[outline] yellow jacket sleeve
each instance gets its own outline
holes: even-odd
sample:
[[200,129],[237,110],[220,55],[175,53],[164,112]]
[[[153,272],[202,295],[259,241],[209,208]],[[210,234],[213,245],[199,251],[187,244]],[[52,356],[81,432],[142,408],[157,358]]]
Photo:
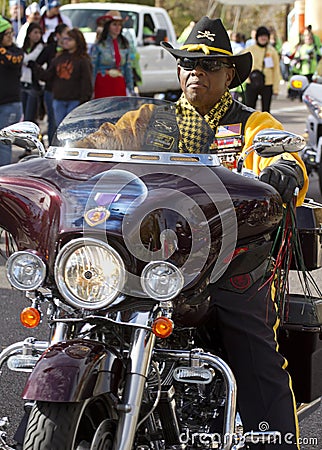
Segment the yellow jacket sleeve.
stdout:
[[[272,163],[283,157],[283,159],[296,160],[302,169],[304,177],[304,185],[298,195],[297,202],[297,206],[300,206],[303,202],[308,189],[309,181],[305,165],[298,153],[284,153],[275,157],[265,158],[261,157],[254,152],[252,152],[246,156],[244,164],[245,168],[252,170],[257,175],[259,175],[261,171]],[[242,156],[251,145],[255,136],[259,131],[270,128],[283,130],[283,125],[270,114],[266,112],[261,112],[257,111],[250,116],[245,125],[245,144],[242,152]]]

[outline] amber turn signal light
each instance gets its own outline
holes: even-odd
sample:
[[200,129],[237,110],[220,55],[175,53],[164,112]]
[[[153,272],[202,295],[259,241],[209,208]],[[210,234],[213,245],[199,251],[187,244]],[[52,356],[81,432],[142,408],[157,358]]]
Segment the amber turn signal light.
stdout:
[[160,338],[166,338],[171,335],[172,332],[174,327],[173,321],[171,319],[164,317],[160,317],[154,320],[152,327],[152,330],[155,335]]
[[40,322],[41,318],[40,312],[36,308],[32,307],[26,307],[20,314],[20,320],[23,326],[27,328],[34,328],[38,326]]
[[301,89],[303,86],[303,84],[301,80],[292,80],[291,82],[291,86],[296,89]]

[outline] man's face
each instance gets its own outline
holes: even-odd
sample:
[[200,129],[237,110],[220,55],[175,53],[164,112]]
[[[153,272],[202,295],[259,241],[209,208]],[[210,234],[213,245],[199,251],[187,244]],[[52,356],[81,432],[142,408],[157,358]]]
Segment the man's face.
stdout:
[[269,41],[269,36],[264,34],[265,35],[261,35],[257,37],[257,40],[260,45],[265,46]]
[[39,12],[34,12],[30,14],[27,18],[28,22],[30,23],[32,22],[39,23],[40,21],[41,16]]
[[[183,59],[178,61],[178,74],[181,88],[190,104],[202,115],[207,114],[223,95],[230,85],[234,77],[235,71],[234,67],[227,67],[231,65],[227,59],[223,58],[221,59],[217,58],[210,61],[216,61],[217,67],[209,67],[202,62],[210,60]],[[196,67],[192,68],[187,67],[190,61],[194,61],[191,65],[196,65]],[[224,62],[225,66],[222,65]]]
[[59,6],[58,6],[47,10],[46,13],[47,17],[50,18],[57,16],[59,13]]

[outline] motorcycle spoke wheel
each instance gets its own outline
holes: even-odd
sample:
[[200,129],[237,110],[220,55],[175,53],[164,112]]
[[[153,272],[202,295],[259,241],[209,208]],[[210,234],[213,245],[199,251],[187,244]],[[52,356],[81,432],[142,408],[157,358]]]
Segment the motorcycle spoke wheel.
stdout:
[[31,412],[24,439],[23,450],[92,450],[91,444],[96,442],[94,450],[108,450],[112,448],[109,443],[114,437],[112,425],[109,427],[108,423],[101,425],[106,422],[113,422],[106,419],[111,417],[109,405],[107,400],[103,395],[88,401],[77,403],[60,403],[36,402]]

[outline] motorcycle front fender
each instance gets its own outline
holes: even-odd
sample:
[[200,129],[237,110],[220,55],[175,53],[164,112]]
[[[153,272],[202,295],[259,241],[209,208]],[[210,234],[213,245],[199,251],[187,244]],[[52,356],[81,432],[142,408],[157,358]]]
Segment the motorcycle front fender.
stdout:
[[116,396],[119,385],[122,379],[122,375],[124,370],[124,366],[121,358],[114,349],[99,342],[87,340],[71,340],[56,344],[46,350],[37,363],[34,369],[28,379],[23,394],[23,398],[27,400],[33,400],[49,402],[78,402],[105,393],[111,393]]

